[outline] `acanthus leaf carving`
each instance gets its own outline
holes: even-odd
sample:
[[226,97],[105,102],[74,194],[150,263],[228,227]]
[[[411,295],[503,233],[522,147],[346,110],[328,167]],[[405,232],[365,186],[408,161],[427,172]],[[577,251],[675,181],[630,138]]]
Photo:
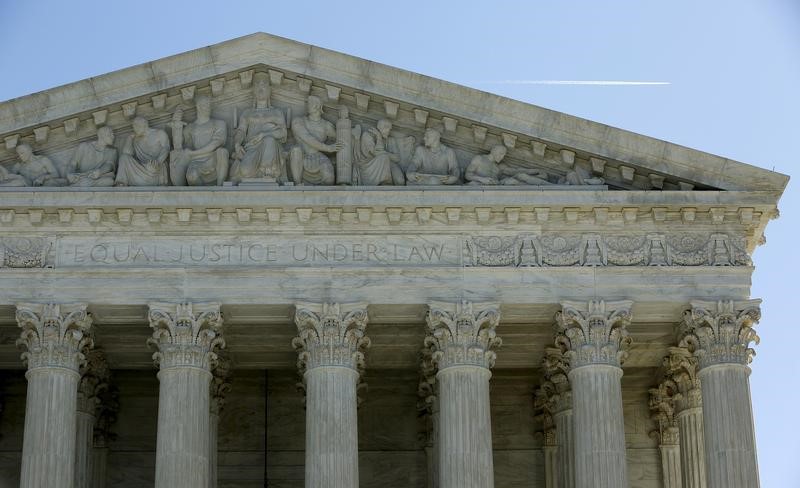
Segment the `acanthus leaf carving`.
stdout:
[[433,361],[439,370],[452,366],[469,365],[478,366],[489,369],[493,367],[496,357],[495,349],[502,344],[502,340],[496,334],[496,329],[500,319],[499,307],[495,304],[484,304],[462,301],[457,303],[435,302],[429,304],[426,320],[428,334],[425,339],[425,346],[431,348]]
[[216,415],[220,414],[226,402],[226,396],[231,389],[231,383],[230,379],[231,369],[231,360],[226,355],[218,354],[217,362],[211,372],[212,376],[210,387],[210,410],[211,414]]
[[686,409],[697,408],[702,407],[702,398],[700,382],[698,374],[698,362],[696,357],[685,347],[670,347],[668,355],[664,357],[663,366],[665,377],[672,381],[677,389],[677,391],[673,396],[675,403],[676,412],[680,412]]
[[760,299],[739,301],[730,300],[710,301],[691,301],[691,309],[684,312],[684,319],[680,328],[681,343],[694,353],[699,362],[700,369],[717,364],[750,364],[755,354],[755,350],[749,346],[753,343],[758,344],[759,338],[753,327],[760,319]]
[[162,369],[174,367],[196,367],[209,370],[215,365],[217,358],[216,349],[225,347],[222,331],[223,322],[219,303],[150,303],[148,319],[153,332],[147,343],[157,349],[153,356],[154,361]]
[[577,302],[563,302],[561,311],[556,314],[556,345],[568,356],[571,370],[585,365],[604,364],[620,367],[627,356],[627,350],[631,341],[627,329],[632,317],[631,313],[632,301],[626,300],[605,302],[592,300],[587,303]]
[[675,396],[677,393],[677,385],[669,379],[664,379],[657,387],[649,389],[649,407],[651,414],[651,419],[656,423],[657,429],[651,432],[651,436],[656,438],[660,445],[677,445],[679,442],[678,436],[679,431],[675,415]]
[[84,353],[85,359],[80,368],[81,378],[78,387],[78,411],[86,412],[92,415],[96,415],[100,408],[102,400],[101,395],[109,389],[109,384],[111,373],[106,360],[105,354],[102,349],[93,348],[88,350]]
[[539,388],[534,392],[534,410],[537,418],[541,423],[543,427],[542,433],[545,445],[552,446],[556,445],[556,437],[554,417],[572,408],[572,394],[568,376],[569,361],[560,348],[547,348],[542,363],[542,382]]
[[303,373],[314,368],[328,366],[335,366],[351,368],[361,373],[365,367],[365,350],[370,346],[370,340],[365,334],[368,321],[367,305],[362,303],[352,304],[326,303],[297,303],[294,320],[299,334],[293,339],[292,344],[298,354],[298,369]]
[[92,321],[85,304],[54,304],[20,303],[16,307],[16,320],[22,331],[20,337],[15,343],[19,346],[25,346],[26,350],[22,355],[22,359],[27,365],[29,370],[45,367],[57,367],[66,368],[78,372],[80,366],[85,359],[83,349],[92,345],[93,341],[90,334]]

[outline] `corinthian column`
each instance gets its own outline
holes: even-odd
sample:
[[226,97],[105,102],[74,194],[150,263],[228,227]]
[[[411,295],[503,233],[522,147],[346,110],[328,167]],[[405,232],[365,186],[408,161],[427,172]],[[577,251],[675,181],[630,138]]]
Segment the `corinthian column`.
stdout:
[[707,479],[709,488],[757,488],[759,484],[749,380],[750,370],[748,366],[755,354],[750,344],[759,340],[752,326],[760,319],[760,299],[747,301],[691,302],[691,310],[685,311],[682,331],[683,342],[698,359],[702,399]]
[[148,343],[158,348],[153,356],[160,369],[158,376],[160,384],[159,400],[155,488],[195,488],[209,486],[209,392],[211,377],[210,371],[216,360],[215,348],[225,345],[222,336],[222,319],[218,304],[183,304],[151,303],[149,311],[149,319],[153,334]]
[[547,407],[552,415],[555,431],[555,442],[557,446],[556,457],[556,470],[555,479],[559,488],[575,488],[575,460],[572,393],[568,377],[569,369],[569,363],[567,358],[559,348],[547,348],[543,363],[543,386],[549,393]]
[[650,389],[649,405],[652,417],[658,428],[650,434],[658,440],[662,463],[662,475],[664,488],[681,488],[682,484],[679,445],[679,431],[675,415],[675,397],[677,389],[674,383],[669,379],[665,379],[656,388]]
[[591,301],[587,303],[562,302],[562,310],[556,315],[557,329],[556,344],[560,346],[569,360],[569,379],[572,391],[575,462],[575,487],[580,488],[617,488],[627,486],[625,439],[621,389],[622,363],[627,355],[626,349],[630,342],[626,328],[630,321],[632,301],[605,302],[601,301]]
[[101,402],[100,395],[108,389],[108,383],[110,376],[110,371],[107,365],[104,353],[98,349],[92,349],[86,353],[86,360],[81,368],[81,377],[78,388],[77,407],[75,481],[74,488],[93,488],[94,458],[93,448],[94,444],[94,429],[96,421],[96,415]]
[[225,404],[225,397],[230,390],[231,386],[229,379],[230,373],[230,360],[227,358],[219,357],[216,367],[212,371],[213,378],[211,382],[210,397],[209,440],[209,488],[217,488],[218,484],[218,430],[219,416]]
[[369,339],[364,335],[368,320],[366,304],[330,304],[298,303],[296,307],[295,320],[299,335],[293,341],[293,345],[298,352],[298,366],[304,378],[306,393],[306,429],[305,488],[358,488],[357,384],[364,364],[364,351],[369,345]]
[[30,304],[17,304],[16,319],[22,330],[18,345],[24,345],[27,350],[22,356],[28,367],[26,375],[28,382],[20,488],[71,488],[74,482],[76,435],[76,412],[78,383],[80,378],[79,367],[84,358],[81,350],[90,345],[91,320],[86,311],[86,305]]
[[427,488],[438,488],[439,482],[438,442],[439,432],[439,402],[435,375],[436,371],[432,356],[432,351],[428,348],[424,348],[421,355],[421,364],[420,377],[418,385],[418,409],[421,413],[425,424],[425,432],[426,436],[425,449],[427,461]]
[[432,349],[434,362],[438,368],[437,379],[439,398],[439,488],[492,488],[494,483],[489,386],[489,382],[496,355],[492,349],[498,347],[502,342],[494,333],[500,317],[499,308],[493,304],[473,304],[469,302],[454,303],[431,303],[426,317],[428,332],[425,345]]
[[681,475],[683,488],[703,488],[707,487],[706,478],[701,387],[697,372],[697,359],[685,348],[673,347],[664,359],[665,374],[678,391],[673,397],[679,432],[681,467]]

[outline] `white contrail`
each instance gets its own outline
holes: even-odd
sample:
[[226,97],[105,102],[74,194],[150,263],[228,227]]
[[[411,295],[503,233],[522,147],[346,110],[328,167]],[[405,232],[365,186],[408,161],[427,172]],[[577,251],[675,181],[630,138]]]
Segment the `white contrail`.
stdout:
[[483,84],[501,84],[534,85],[590,85],[613,86],[643,86],[666,85],[670,85],[672,82],[662,81],[633,81],[611,80],[495,80],[493,81],[479,81],[474,83]]

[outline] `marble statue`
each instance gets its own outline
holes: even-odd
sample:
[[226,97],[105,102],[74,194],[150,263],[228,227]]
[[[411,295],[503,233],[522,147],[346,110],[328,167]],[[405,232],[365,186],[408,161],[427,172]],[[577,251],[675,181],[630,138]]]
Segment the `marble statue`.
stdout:
[[174,149],[170,152],[170,178],[173,185],[178,186],[205,186],[214,185],[221,186],[227,177],[228,173],[228,151],[224,146],[227,140],[227,125],[225,121],[211,118],[211,101],[210,97],[204,95],[196,97],[196,118],[194,122],[187,124],[182,121],[183,112],[180,108],[174,113],[172,122],[173,142]]
[[25,178],[11,171],[3,165],[0,165],[0,187],[23,187],[28,186]]
[[307,98],[307,105],[308,115],[293,119],[291,125],[293,134],[298,144],[290,150],[290,165],[293,182],[298,185],[308,184],[313,185],[333,185],[335,181],[335,174],[333,165],[326,153],[335,153],[343,148],[342,142],[338,141],[327,145],[326,140],[336,139],[336,130],[333,124],[322,118],[322,101],[317,97],[312,95]]
[[604,184],[604,178],[592,177],[590,170],[578,162],[576,161],[572,170],[567,173],[566,176],[561,178],[559,182],[560,184],[575,185],[600,185]]
[[[34,154],[32,148],[26,144],[19,144],[16,149],[19,160],[11,169],[11,173],[15,174],[23,178],[25,182],[25,186],[65,186],[67,182],[66,179],[62,178],[53,162],[47,157]],[[18,184],[19,179],[9,175],[3,178],[13,183],[5,186],[23,186]]]
[[126,141],[119,159],[119,165],[115,184],[119,186],[164,186],[169,185],[168,167],[166,162],[170,149],[169,138],[164,130],[149,127],[148,121],[142,117],[136,117],[133,122],[133,132]]
[[377,127],[368,129],[362,133],[358,125],[355,131],[354,138],[354,150],[356,154],[356,159],[354,167],[354,184],[359,185],[373,186],[384,185],[405,185],[405,176],[399,165],[400,155],[390,147],[391,142],[389,135],[393,124],[387,119],[382,119],[377,122]]
[[234,153],[229,178],[234,184],[239,184],[244,178],[265,178],[276,181],[283,178],[285,174],[285,169],[281,149],[281,144],[287,141],[287,127],[285,115],[280,109],[271,106],[271,89],[269,80],[266,74],[256,73],[253,84],[253,90],[255,101],[254,107],[245,110],[239,118],[237,128],[234,135]]
[[87,187],[106,187],[114,185],[118,155],[117,150],[113,145],[115,137],[113,131],[110,127],[104,126],[97,130],[97,140],[93,142],[84,142],[78,145],[70,161],[66,171],[66,178],[70,186]]
[[476,155],[465,170],[465,180],[471,185],[520,185],[524,184],[533,185],[544,185],[549,184],[546,173],[537,169],[521,168],[514,168],[502,163],[507,153],[507,148],[502,145],[494,145],[487,155]]
[[454,151],[440,142],[441,135],[437,130],[428,128],[424,134],[424,144],[417,147],[414,152],[411,163],[406,172],[407,185],[449,185],[458,184],[460,177],[460,169]]

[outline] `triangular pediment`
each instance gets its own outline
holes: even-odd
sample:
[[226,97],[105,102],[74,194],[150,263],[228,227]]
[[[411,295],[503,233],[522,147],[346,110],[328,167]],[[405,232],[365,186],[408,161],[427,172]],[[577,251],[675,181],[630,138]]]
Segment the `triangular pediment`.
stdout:
[[32,146],[37,154],[45,154],[58,165],[66,162],[79,142],[94,140],[99,126],[111,126],[119,137],[130,134],[132,118],[143,115],[153,127],[167,128],[177,106],[185,106],[187,120],[194,119],[193,99],[200,94],[212,95],[213,115],[234,127],[238,114],[252,105],[252,84],[254,76],[268,76],[272,86],[273,104],[284,111],[288,118],[305,113],[304,103],[309,94],[317,95],[325,103],[325,118],[335,122],[339,107],[347,107],[353,123],[366,130],[383,117],[393,121],[393,136],[408,146],[421,143],[424,130],[431,127],[441,131],[443,143],[454,149],[463,171],[475,154],[486,154],[492,146],[502,144],[509,149],[504,163],[513,168],[531,168],[545,172],[550,183],[557,184],[578,167],[591,180],[596,178],[613,190],[700,190],[767,191],[781,194],[789,178],[784,175],[590,121],[343,54],[262,33],[258,33],[0,103],[0,163],[8,166],[16,159],[15,146],[24,142]]

